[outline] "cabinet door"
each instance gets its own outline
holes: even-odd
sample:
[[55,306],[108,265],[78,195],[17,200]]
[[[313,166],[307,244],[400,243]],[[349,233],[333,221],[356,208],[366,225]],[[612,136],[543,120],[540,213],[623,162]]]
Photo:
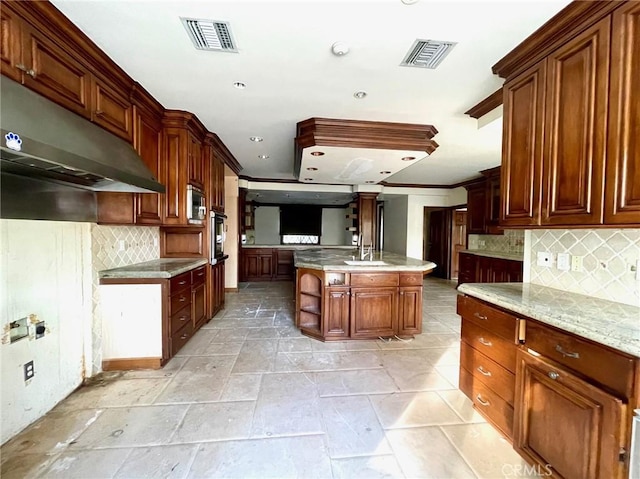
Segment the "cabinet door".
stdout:
[[399,309],[398,313],[399,321],[398,335],[411,335],[420,334],[422,329],[422,287],[401,287],[399,290]]
[[273,255],[272,251],[257,251],[259,250],[249,251],[244,250],[244,268],[245,281],[251,281],[270,280],[273,275]]
[[198,329],[205,321],[206,317],[206,283],[199,283],[192,291],[192,306],[191,304],[192,311],[191,315],[193,321],[194,329]]
[[[137,107],[134,107],[135,112],[134,135],[134,147],[147,167],[156,178],[160,178],[161,158],[161,125],[159,121],[155,120],[141,112]],[[160,224],[162,220],[161,217],[161,195],[157,193],[141,193],[136,195],[136,223],[141,224]]]
[[133,136],[132,105],[128,98],[129,92],[120,92],[114,87],[94,77],[93,76],[92,87],[92,102],[93,106],[92,111],[91,120],[105,129],[129,142],[132,142]]
[[486,190],[485,182],[467,187],[467,234],[481,234],[485,233]]
[[199,187],[200,189],[204,189],[204,159],[202,153],[202,143],[193,134],[189,133],[188,160],[189,178],[188,182],[193,185]]
[[293,250],[274,249],[275,260],[275,270],[274,275],[275,279],[282,280],[294,280],[294,267]]
[[40,32],[23,23],[22,28],[22,62],[27,70],[23,78],[23,83],[28,87],[70,110],[85,117],[90,119],[90,96],[91,76],[87,68]]
[[217,310],[223,309],[225,302],[225,261],[222,262],[215,265],[217,270],[218,279],[217,284],[218,289],[217,291],[218,293],[216,297],[217,299]]
[[478,257],[475,255],[461,252],[459,255],[459,267],[458,284],[466,283],[470,283],[477,282]]
[[531,462],[554,472],[554,477],[591,479],[602,478],[620,478],[624,463],[619,462],[619,452],[624,443],[623,434],[626,415],[626,406],[621,400],[586,382],[549,360],[534,356],[522,350],[518,350],[517,360],[514,437],[513,446],[520,454]]
[[607,129],[609,63],[610,19],[605,18],[549,55],[547,59],[546,113],[544,175],[546,190],[542,212],[542,225],[597,225],[603,222],[604,163]]
[[609,136],[607,160],[607,175],[604,223],[614,225],[640,225],[640,94],[640,76],[637,69],[640,64],[640,2],[630,2],[613,13],[613,29],[611,59],[611,80],[609,114]]
[[325,289],[323,317],[322,324],[322,335],[326,338],[347,338],[349,335],[349,305],[350,293],[348,287],[330,287]]
[[504,234],[504,230],[499,227],[500,212],[501,204],[500,200],[501,196],[500,190],[501,186],[500,181],[500,174],[495,174],[487,178],[486,192],[485,223],[485,230],[487,234],[502,235]]
[[24,66],[21,62],[21,47],[22,43],[21,32],[21,22],[14,13],[7,8],[5,2],[2,2],[0,12],[0,66],[2,74],[16,81],[21,82],[23,73]]
[[351,288],[351,303],[350,334],[352,338],[369,338],[388,337],[397,334],[398,328],[397,303],[398,292],[396,287],[380,287],[376,288]]
[[163,133],[164,155],[164,166],[162,170],[161,182],[165,185],[165,190],[162,222],[166,225],[172,225],[187,224],[186,198],[187,176],[188,176],[186,158],[187,158],[186,131],[176,128],[165,128]]
[[507,83],[503,87],[504,96],[503,147],[501,170],[501,212],[500,225],[505,226],[527,226],[538,225],[540,221],[543,138],[543,128],[545,103],[544,86],[546,71],[546,64],[544,60]]

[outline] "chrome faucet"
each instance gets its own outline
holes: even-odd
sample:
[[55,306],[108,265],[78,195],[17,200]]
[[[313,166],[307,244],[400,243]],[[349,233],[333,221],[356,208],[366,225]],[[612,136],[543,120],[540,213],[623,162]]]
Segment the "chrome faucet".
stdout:
[[363,243],[360,246],[360,260],[364,260],[368,257],[369,261],[373,261],[373,245],[369,245],[365,247]]

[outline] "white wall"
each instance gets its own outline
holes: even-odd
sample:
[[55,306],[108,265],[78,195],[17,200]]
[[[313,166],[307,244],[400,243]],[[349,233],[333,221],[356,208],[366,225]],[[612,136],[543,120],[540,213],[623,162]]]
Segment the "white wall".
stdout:
[[398,196],[385,199],[384,204],[384,251],[392,252],[397,254],[406,255],[407,249],[407,209],[408,196]]
[[[1,348],[1,443],[5,442],[25,427],[42,416],[82,383],[84,371],[84,348],[91,349],[92,309],[91,224],[83,223],[17,220],[0,220],[0,310],[2,314],[2,331],[6,332],[11,321],[33,314],[46,323],[47,331],[44,337],[36,340],[33,336],[8,345],[8,334],[3,334]],[[23,365],[30,360],[34,361],[35,376],[26,384],[23,378]]]
[[[322,208],[322,226],[321,245],[347,245],[351,242],[346,242],[347,236],[345,235],[346,227],[345,222],[348,209],[338,208]],[[349,234],[348,239],[352,238]]]
[[238,184],[238,177],[229,168],[225,166],[225,204],[226,226],[227,230],[224,245],[224,252],[230,256],[225,263],[225,288],[234,290],[238,288],[238,268],[239,256],[238,241],[239,243],[238,204],[239,191]]
[[255,208],[255,244],[262,245],[276,245],[280,244],[281,240],[279,232],[280,224],[280,208],[271,206],[260,206]]

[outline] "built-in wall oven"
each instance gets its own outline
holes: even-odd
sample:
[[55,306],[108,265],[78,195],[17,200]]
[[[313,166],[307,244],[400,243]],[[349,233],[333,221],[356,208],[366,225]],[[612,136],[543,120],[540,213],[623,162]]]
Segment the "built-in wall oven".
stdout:
[[215,264],[220,260],[224,258],[225,223],[226,216],[222,214],[211,211],[210,214],[210,239],[211,242],[210,247],[210,263]]
[[187,185],[187,199],[186,203],[187,209],[187,220],[189,224],[203,224],[206,217],[206,211],[207,211],[204,192],[198,188],[192,185]]

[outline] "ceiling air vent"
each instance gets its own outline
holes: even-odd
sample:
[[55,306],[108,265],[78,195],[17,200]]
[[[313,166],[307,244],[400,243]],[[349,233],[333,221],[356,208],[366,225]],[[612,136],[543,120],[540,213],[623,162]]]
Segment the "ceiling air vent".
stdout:
[[439,41],[431,40],[422,40],[418,39],[414,43],[400,65],[432,69],[435,69],[443,60],[456,44],[456,42]]
[[181,18],[182,21],[195,47],[200,50],[206,50],[230,52],[238,52],[233,39],[228,22],[199,19]]

